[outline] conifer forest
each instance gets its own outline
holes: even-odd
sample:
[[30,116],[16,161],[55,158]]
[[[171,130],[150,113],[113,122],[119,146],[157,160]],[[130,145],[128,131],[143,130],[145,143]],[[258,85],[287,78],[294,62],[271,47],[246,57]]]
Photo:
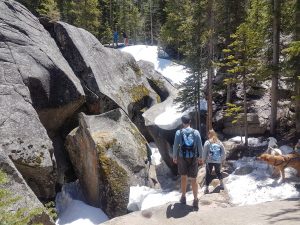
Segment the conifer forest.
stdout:
[[[186,66],[193,75],[181,85],[178,100],[184,108],[197,105],[200,98],[207,98],[208,104],[207,119],[206,123],[207,129],[211,128],[213,123],[213,103],[220,91],[226,92],[226,97],[219,102],[226,114],[234,118],[233,122],[243,124],[245,130],[243,135],[247,137],[247,113],[253,111],[249,102],[249,92],[254,91],[259,83],[269,81],[271,92],[271,113],[269,119],[269,131],[272,136],[281,135],[300,136],[300,65],[299,61],[300,53],[300,0],[294,0],[181,0],[41,0],[18,0],[37,16],[49,18],[51,20],[60,20],[89,31],[97,37],[102,44],[113,43],[113,31],[126,32],[132,45],[139,44],[157,45],[165,50],[172,59]],[[287,86],[290,93],[284,95],[290,102],[292,124],[287,128],[280,129],[278,110],[278,103],[283,96],[280,90],[282,85]],[[237,91],[241,93],[237,99],[236,95]],[[289,132],[282,134],[282,129]]]

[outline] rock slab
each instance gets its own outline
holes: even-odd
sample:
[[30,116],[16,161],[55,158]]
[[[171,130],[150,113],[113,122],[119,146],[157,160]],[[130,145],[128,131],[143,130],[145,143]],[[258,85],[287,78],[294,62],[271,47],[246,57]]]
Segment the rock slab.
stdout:
[[146,141],[135,126],[121,109],[116,109],[100,115],[88,116],[80,113],[79,127],[75,129],[67,136],[66,147],[69,154],[87,201],[90,205],[100,207],[110,218],[126,214],[129,197],[130,186],[137,185],[145,185],[148,178],[148,172],[146,163],[147,155]]

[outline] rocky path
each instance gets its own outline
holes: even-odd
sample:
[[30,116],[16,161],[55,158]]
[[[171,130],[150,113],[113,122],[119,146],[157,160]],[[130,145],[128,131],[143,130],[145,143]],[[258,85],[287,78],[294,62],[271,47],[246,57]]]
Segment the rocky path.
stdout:
[[[199,189],[199,210],[196,212],[192,206],[192,202],[188,202],[187,205],[183,205],[177,202],[169,203],[165,205],[141,211],[131,213],[127,215],[113,219],[103,224],[108,225],[119,225],[123,224],[134,225],[161,225],[170,225],[168,224],[177,225],[187,224],[192,225],[200,224],[207,225],[262,225],[266,224],[285,225],[292,225],[300,224],[300,199],[293,199],[278,201],[268,202],[255,205],[241,206],[234,206],[230,203],[228,194],[225,185],[225,190],[220,190],[219,185],[219,181],[216,179],[211,182],[210,193],[205,195],[203,193],[203,188]],[[180,183],[180,179],[173,179],[172,183],[170,179],[165,182],[179,190]],[[200,168],[198,175],[198,181],[201,187],[203,184],[204,172],[204,168]],[[170,186],[164,186],[170,188]]]
[[206,195],[201,201],[201,205],[198,211],[194,211],[189,202],[188,205],[183,205],[178,203],[174,203],[142,211],[135,212],[121,217],[115,218],[103,224],[106,225],[119,225],[123,224],[134,225],[170,225],[168,224],[177,225],[187,224],[192,225],[197,225],[201,224],[206,225],[264,225],[270,224],[281,225],[293,225],[300,224],[300,199],[294,199],[270,202],[263,203],[255,205],[221,208],[223,207],[214,207],[203,205]]

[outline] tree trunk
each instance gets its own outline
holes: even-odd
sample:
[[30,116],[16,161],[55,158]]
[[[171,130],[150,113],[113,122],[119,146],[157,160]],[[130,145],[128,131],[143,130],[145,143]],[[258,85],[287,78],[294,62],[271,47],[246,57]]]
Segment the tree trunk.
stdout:
[[270,128],[270,132],[271,136],[275,136],[276,132],[277,110],[278,94],[277,96],[278,90],[278,86],[279,64],[279,57],[280,25],[280,0],[273,0],[273,9],[272,13],[273,17],[273,56],[272,61],[273,73],[272,77],[271,98],[271,115]]
[[226,103],[231,103],[231,84],[227,84],[226,99]]
[[246,41],[247,40],[243,39],[244,51],[243,56],[242,63],[241,63],[243,67],[242,76],[243,99],[244,103],[244,126],[245,142],[245,146],[248,151],[248,128],[247,111],[247,102],[246,85],[246,70],[245,65],[247,60],[246,59],[247,55],[246,54]]
[[213,68],[212,62],[213,58],[213,38],[214,28],[213,8],[214,0],[210,0],[209,2],[208,0],[208,15],[209,25],[209,29],[211,33],[211,36],[209,40],[209,54],[208,58],[209,58],[208,78],[207,83],[208,81],[207,88],[208,88],[207,93],[207,130],[208,132],[211,128],[212,130],[212,86]]
[[198,123],[198,130],[201,131],[201,125],[200,110],[201,110],[200,107],[200,103],[201,99],[199,98],[201,98],[200,94],[201,90],[200,75],[201,72],[198,71],[197,76],[197,111],[198,115],[197,113]]
[[152,10],[152,0],[150,0],[150,25],[151,39],[151,45],[153,45],[153,25]]
[[[298,139],[300,136],[300,78],[299,80],[300,74],[300,62],[299,64],[300,59],[300,55],[298,55],[296,59],[297,59],[296,62],[295,81],[296,98],[295,102],[296,118],[296,122],[295,120],[296,126],[296,131]],[[296,7],[296,33],[295,38],[296,36],[296,41],[300,41],[300,0],[297,0]]]
[[110,27],[112,31],[114,30],[113,26],[112,15],[112,2],[111,1],[113,0],[110,0],[110,19],[109,17],[110,23]]
[[246,81],[245,72],[243,72],[243,90],[244,100],[243,98],[244,104],[244,126],[245,142],[245,146],[248,150],[248,129],[247,112],[247,103],[246,86]]

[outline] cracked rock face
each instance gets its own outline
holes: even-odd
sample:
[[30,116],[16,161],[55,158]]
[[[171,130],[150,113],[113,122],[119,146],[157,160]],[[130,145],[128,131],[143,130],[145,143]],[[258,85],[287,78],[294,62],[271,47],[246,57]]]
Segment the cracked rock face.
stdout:
[[12,160],[36,195],[41,198],[51,198],[55,196],[56,169],[52,143],[48,135],[56,131],[63,123],[84,101],[84,96],[82,88],[79,81],[57,47],[55,42],[35,17],[22,5],[12,0],[0,0],[0,146]]
[[83,102],[83,91],[79,81],[65,59],[64,59],[55,42],[50,35],[33,15],[23,6],[13,1],[5,0],[0,0],[0,22],[1,20],[0,31],[1,39],[0,46],[1,50],[0,59],[2,70],[1,83],[11,84],[22,83],[26,85],[29,89],[33,107],[37,110],[41,120],[47,130],[55,130],[61,126],[65,119],[73,113]]
[[133,57],[129,54],[117,50],[106,48],[101,44],[97,38],[87,31],[62,22],[56,22],[53,26],[53,36],[56,40],[64,56],[67,60],[78,78],[80,79],[87,97],[87,106],[90,114],[97,114],[106,112],[120,107],[128,114],[131,119],[144,107],[148,108],[157,102],[157,95],[152,89],[147,81],[143,78],[143,74]]
[[[0,164],[1,172],[5,174],[6,179],[5,182],[0,184],[0,188],[6,192],[6,197],[15,197],[19,198],[15,201],[5,205],[4,208],[5,210],[14,212],[20,209],[24,209],[29,211],[34,210],[40,209],[40,211],[34,216],[30,219],[36,223],[40,223],[44,225],[54,225],[53,221],[45,211],[44,207],[39,201],[27,184],[15,166],[5,153],[0,146]],[[1,206],[1,211],[3,208]]]
[[129,197],[130,186],[141,185],[146,185],[149,178],[146,162],[147,158],[147,154],[146,141],[137,128],[130,120],[124,112],[120,108],[100,115],[87,116],[82,113],[79,120],[79,127],[75,128],[67,137],[66,142],[66,147],[85,196],[89,204],[99,207],[110,217],[120,216],[126,214]]

